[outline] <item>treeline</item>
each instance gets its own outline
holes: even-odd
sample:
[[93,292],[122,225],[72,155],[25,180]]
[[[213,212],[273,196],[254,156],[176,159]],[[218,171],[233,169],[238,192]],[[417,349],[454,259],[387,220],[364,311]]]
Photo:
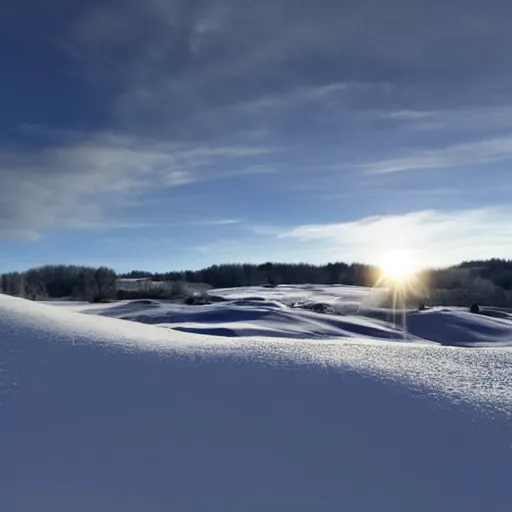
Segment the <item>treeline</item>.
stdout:
[[[234,264],[216,265],[197,271],[154,273],[136,270],[131,272],[117,275],[114,270],[104,267],[98,268],[63,265],[42,267],[21,272],[0,275],[0,292],[35,300],[47,298],[67,298],[91,301],[118,298],[116,287],[116,278],[148,278],[152,280],[178,283],[202,283],[218,288],[264,285],[273,286],[281,284],[339,284],[361,286],[374,286],[380,274],[377,267],[361,264],[348,264],[341,262],[324,265],[271,263],[260,264]],[[420,294],[425,295],[425,301],[435,305],[466,305],[472,302],[484,302],[490,305],[512,305],[512,260],[493,259],[486,261],[472,261],[444,269],[434,269],[422,272]]]
[[250,264],[233,264],[215,265],[201,270],[193,271],[157,273],[136,270],[119,276],[123,278],[150,278],[155,281],[185,281],[191,283],[205,283],[217,288],[225,288],[262,285],[297,284],[340,284],[362,286],[373,286],[378,276],[377,268],[369,265],[359,264],[348,264],[340,262],[319,266],[308,264],[265,263],[260,265]]
[[8,273],[0,275],[0,292],[33,300],[39,300],[49,298],[66,298],[89,301],[112,298],[116,298],[116,282],[117,276],[115,271],[105,267],[95,268],[83,266],[65,265],[50,265],[21,272]]
[[512,260],[496,259],[482,261],[468,261],[449,268],[429,270],[423,273],[422,279],[430,303],[437,305],[450,305],[465,306],[472,303],[484,304],[503,307],[512,305]]
[[472,275],[491,282],[497,286],[507,290],[512,290],[512,260],[496,259],[492,259],[490,260],[485,260],[464,262],[457,267],[462,271],[467,271]]
[[[261,265],[247,264],[236,264],[216,265],[197,271],[154,273],[143,271],[133,271],[122,276],[128,278],[146,277],[158,281],[182,280],[191,283],[205,283],[217,288],[224,288],[261,285],[298,284],[338,284],[360,286],[374,286],[379,276],[379,269],[374,266],[339,262],[325,265],[266,263]],[[485,261],[470,261],[447,268],[426,270],[421,273],[416,290],[417,296],[415,300],[433,305],[448,305],[467,306],[472,303],[485,303],[489,305],[504,306],[512,306],[512,260],[492,259]]]

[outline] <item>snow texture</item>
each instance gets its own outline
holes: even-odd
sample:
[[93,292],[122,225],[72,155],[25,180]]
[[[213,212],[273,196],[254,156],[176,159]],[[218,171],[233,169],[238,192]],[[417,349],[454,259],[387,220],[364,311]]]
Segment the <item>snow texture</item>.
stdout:
[[[8,512],[207,511],[390,511],[510,511],[512,463],[512,350],[508,348],[454,348],[435,344],[384,342],[378,338],[301,339],[262,337],[214,337],[72,311],[91,306],[50,306],[0,296],[0,510]],[[122,308],[157,310],[165,306],[125,303]],[[486,319],[471,319],[482,323],[479,339],[490,332]],[[432,312],[426,324],[438,322],[444,312]],[[103,313],[121,306],[97,307]],[[462,312],[451,312],[448,317],[457,319]],[[464,325],[471,334],[474,323]]]

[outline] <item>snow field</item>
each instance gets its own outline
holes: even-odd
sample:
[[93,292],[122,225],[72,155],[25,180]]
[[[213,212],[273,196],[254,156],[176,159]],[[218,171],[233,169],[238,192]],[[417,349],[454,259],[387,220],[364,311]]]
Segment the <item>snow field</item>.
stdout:
[[[467,349],[420,343],[400,343],[373,338],[305,339],[261,337],[216,337],[189,333],[33,303],[0,295],[0,510],[10,512],[169,511],[332,511],[509,511],[512,495],[510,480],[512,473],[512,350],[503,348]],[[141,310],[141,304],[124,307]]]

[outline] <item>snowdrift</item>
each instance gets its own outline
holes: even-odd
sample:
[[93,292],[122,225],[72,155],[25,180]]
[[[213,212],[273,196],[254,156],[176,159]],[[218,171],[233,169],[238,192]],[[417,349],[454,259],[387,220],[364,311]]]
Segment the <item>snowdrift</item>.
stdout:
[[274,300],[279,301],[288,305],[299,302],[305,302],[333,304],[340,302],[348,302],[374,304],[378,304],[386,293],[384,290],[362,287],[339,285],[315,285],[307,284],[305,285],[281,285],[274,287],[257,286],[219,289],[214,289],[209,292],[212,295],[221,297],[227,300],[243,300],[249,298],[259,298],[263,300]]
[[8,512],[157,511],[217,512],[234,511],[386,511],[508,511],[512,497],[511,413],[512,409],[511,350],[504,349],[468,350],[427,345],[372,342],[363,340],[331,341],[231,339],[196,336],[121,320],[88,315],[0,296],[0,510]]
[[[55,303],[60,307],[71,308],[77,311],[164,327],[177,331],[211,336],[240,337],[264,337],[297,339],[324,338],[361,338],[385,341],[399,341],[473,347],[512,346],[512,319],[509,314],[497,310],[492,312],[492,316],[472,314],[460,308],[440,308],[419,312],[408,312],[406,323],[407,327],[405,334],[402,328],[394,326],[392,310],[383,308],[371,307],[379,298],[371,289],[337,286],[315,286],[286,286],[274,288],[253,287],[236,289],[212,290],[213,294],[223,297],[226,301],[203,306],[193,306],[155,301],[135,301],[104,305],[74,305]],[[330,315],[306,310],[313,304],[330,304],[339,314]],[[396,314],[399,321],[402,315]]]
[[415,336],[434,341],[444,345],[476,347],[497,346],[512,346],[512,321],[507,318],[495,318],[450,308],[436,308],[436,309],[408,315],[407,321],[408,331]]
[[269,300],[256,300],[247,298],[203,306],[192,306],[154,301],[137,301],[111,305],[77,308],[83,312],[171,328],[178,331],[207,335],[217,335],[237,337],[260,336],[291,338],[336,337],[341,338],[360,337],[388,340],[403,340],[403,333],[386,323],[354,316],[339,316],[319,314],[299,309],[293,309],[280,302]]

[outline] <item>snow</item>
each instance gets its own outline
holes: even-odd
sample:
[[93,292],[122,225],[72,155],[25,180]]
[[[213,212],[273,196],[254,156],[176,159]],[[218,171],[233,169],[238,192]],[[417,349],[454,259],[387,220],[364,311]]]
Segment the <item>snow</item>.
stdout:
[[251,298],[260,298],[268,300],[275,300],[289,304],[302,301],[306,302],[334,304],[341,302],[345,303],[350,302],[360,303],[363,302],[371,303],[380,301],[382,294],[386,292],[381,289],[373,289],[362,287],[338,285],[281,285],[276,287],[263,287],[259,286],[219,289],[214,289],[210,291],[210,295],[215,295],[230,300],[237,300]]
[[409,332],[417,336],[447,345],[482,347],[487,346],[512,346],[512,319],[489,317],[455,309],[445,308],[437,308],[414,314],[408,315],[407,323]]
[[86,307],[76,308],[83,312],[167,327],[179,331],[208,335],[243,336],[264,336],[294,338],[329,337],[360,337],[402,340],[403,334],[386,323],[354,316],[346,317],[320,314],[288,307],[282,303],[267,301],[236,300],[230,302],[201,306],[191,306],[153,301],[149,304],[128,301],[117,305]]
[[[198,511],[385,511],[509,511],[512,498],[510,479],[512,472],[512,350],[508,348],[461,348],[360,337],[297,339],[285,337],[219,337],[195,334],[103,316],[120,308],[135,315],[175,307],[168,304],[79,305],[74,307],[102,315],[75,312],[71,306],[56,307],[0,296],[0,511],[76,512]],[[467,317],[461,312],[431,311],[417,316],[426,324],[462,318],[469,337],[475,324],[483,329],[474,339],[493,334],[506,336],[487,318]],[[298,311],[275,304],[269,311],[294,314]]]
[[[409,312],[407,316],[407,333],[393,325],[393,312],[377,306],[382,297],[382,291],[356,287],[306,285],[302,286],[280,286],[275,288],[253,287],[233,289],[211,290],[213,296],[222,297],[226,301],[202,306],[192,306],[170,302],[150,301],[125,301],[120,303],[95,305],[80,303],[73,305],[69,303],[55,303],[60,307],[80,312],[145,323],[178,331],[203,335],[234,337],[264,337],[297,339],[326,338],[361,338],[384,341],[396,341],[405,340],[409,342],[474,347],[499,346],[512,346],[512,316],[504,312],[492,311],[494,317],[472,314],[460,308],[439,308],[418,312]],[[340,314],[331,315],[313,312],[302,308],[324,303]]]

